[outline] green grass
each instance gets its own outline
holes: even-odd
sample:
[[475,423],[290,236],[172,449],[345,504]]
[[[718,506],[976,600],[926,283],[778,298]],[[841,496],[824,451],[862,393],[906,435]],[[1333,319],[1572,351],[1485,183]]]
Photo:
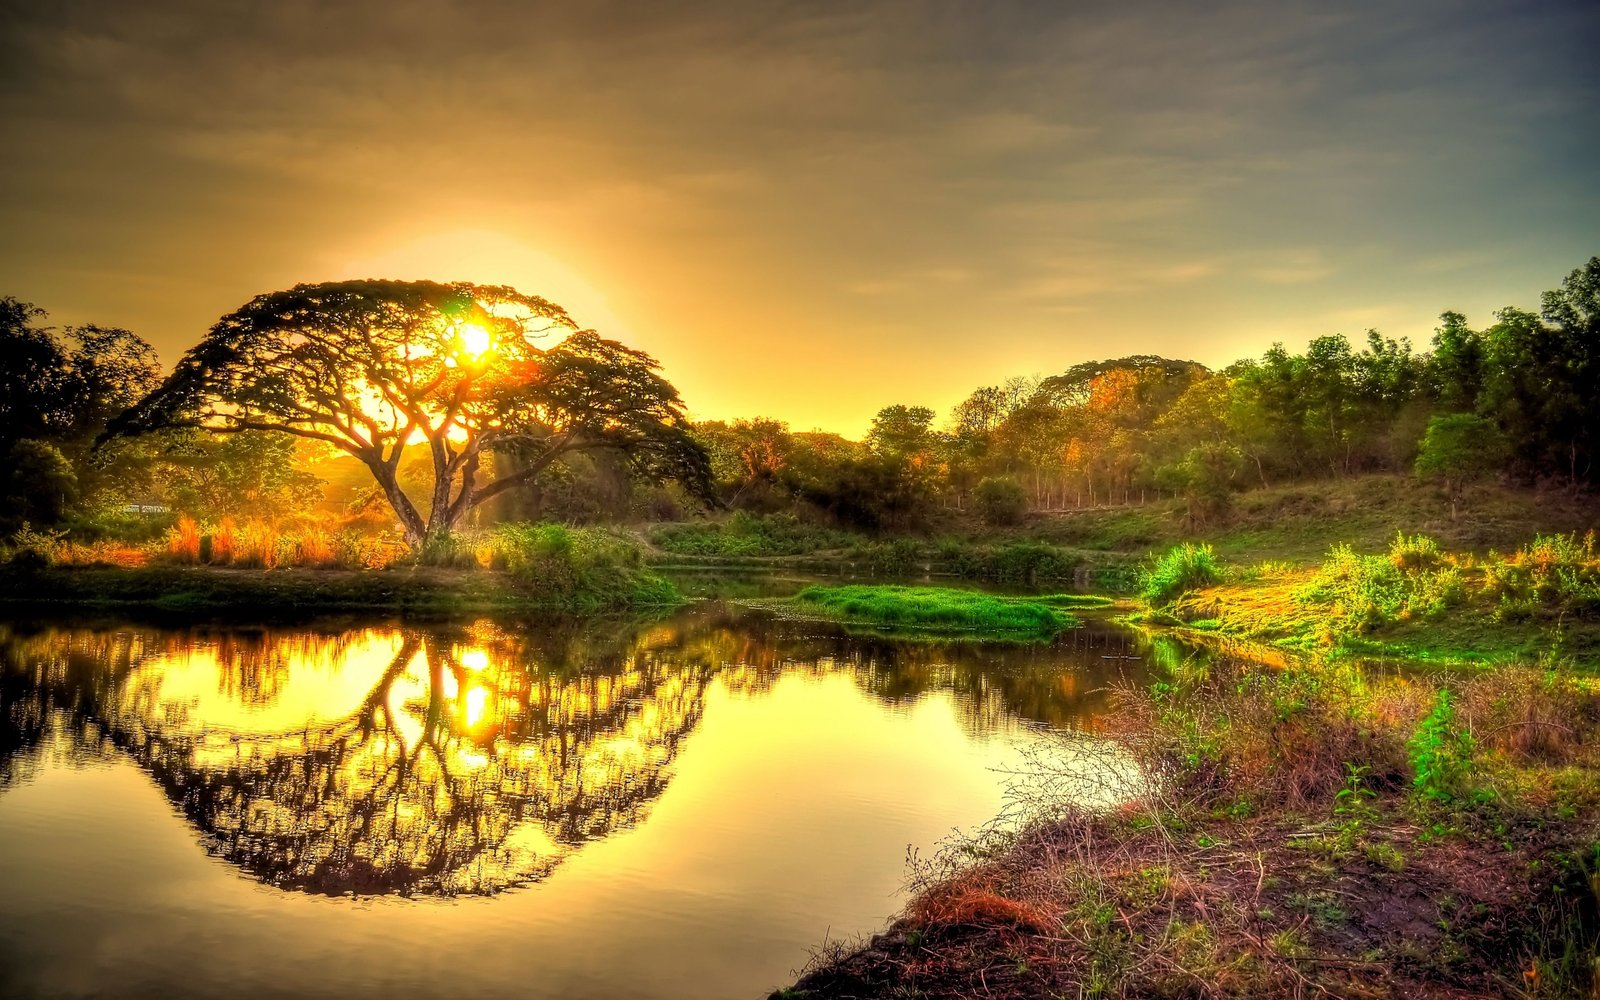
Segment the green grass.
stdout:
[[1220,582],[1222,578],[1222,569],[1210,544],[1184,543],[1174,547],[1154,562],[1144,576],[1141,595],[1152,608],[1169,605],[1184,593]]
[[1048,634],[1079,625],[1079,619],[1063,609],[1068,606],[1097,606],[1108,602],[1101,598],[1062,595],[1022,598],[1006,597],[950,588],[850,585],[808,587],[793,598],[790,606],[829,619],[858,624],[939,631]]
[[664,551],[677,555],[719,558],[759,558],[804,555],[823,550],[842,548],[859,541],[859,536],[802,522],[792,515],[753,516],[743,512],[737,512],[725,520],[666,524],[653,529],[650,536],[652,543]]

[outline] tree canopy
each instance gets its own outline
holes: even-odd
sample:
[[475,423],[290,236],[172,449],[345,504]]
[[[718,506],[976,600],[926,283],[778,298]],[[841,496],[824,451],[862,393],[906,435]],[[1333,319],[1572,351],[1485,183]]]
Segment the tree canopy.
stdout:
[[[169,378],[113,424],[113,434],[135,434],[171,427],[197,427],[220,433],[277,432],[317,441],[353,456],[369,468],[413,545],[451,529],[481,503],[538,475],[552,461],[578,451],[614,450],[647,476],[679,479],[698,491],[708,479],[706,455],[690,436],[680,397],[649,356],[579,327],[559,305],[508,287],[452,283],[363,280],[306,285],[259,296],[217,322],[202,342],[187,353]],[[412,444],[428,451],[433,475],[427,497],[413,498],[397,477],[403,455]]]

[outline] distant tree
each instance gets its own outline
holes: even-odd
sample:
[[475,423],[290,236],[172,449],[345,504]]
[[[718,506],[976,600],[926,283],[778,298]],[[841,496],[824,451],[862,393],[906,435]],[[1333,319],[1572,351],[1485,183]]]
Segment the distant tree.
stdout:
[[1464,315],[1458,312],[1449,311],[1442,314],[1433,338],[1433,350],[1427,361],[1427,378],[1430,390],[1440,406],[1450,412],[1470,412],[1476,407],[1482,388],[1484,376],[1484,336],[1470,328]]
[[1553,387],[1546,413],[1563,454],[1555,457],[1573,484],[1594,477],[1596,452],[1600,445],[1600,368],[1600,257],[1594,257],[1564,278],[1561,288],[1543,293],[1541,315],[1552,328],[1556,356],[1561,360],[1560,370],[1552,375]]
[[0,517],[0,525],[13,531],[25,523],[36,525],[53,525],[63,520],[79,497],[78,478],[70,462],[54,444],[36,439],[24,439],[14,443],[4,454],[4,470],[0,474],[0,481],[5,483],[5,505]]
[[[126,330],[88,325],[56,330],[42,324],[48,313],[32,304],[9,297],[0,298],[0,456],[0,498],[9,512],[27,511],[25,518],[36,524],[50,524],[65,518],[70,512],[98,505],[120,492],[140,471],[142,459],[137,449],[113,448],[93,453],[90,446],[109,421],[159,381],[159,368],[150,345]],[[15,525],[17,517],[0,515],[0,522]]]
[[[646,475],[684,480],[701,493],[709,490],[706,454],[692,439],[679,396],[649,356],[578,328],[557,304],[501,286],[366,280],[308,285],[260,296],[218,321],[201,343],[187,353],[167,380],[114,425],[115,433],[134,434],[169,427],[197,427],[220,433],[277,432],[323,443],[360,459],[374,477],[412,545],[456,527],[477,505],[529,481],[564,454],[615,449]],[[432,482],[425,497],[412,499],[396,474],[410,446],[422,447],[431,460]],[[504,450],[516,454],[514,470],[492,475],[493,453]],[[566,337],[546,350],[534,342],[555,333]]]
[[1179,493],[1185,499],[1186,517],[1191,525],[1207,523],[1226,514],[1231,508],[1235,484],[1243,464],[1243,457],[1239,449],[1230,443],[1212,440],[1196,444],[1179,460],[1157,470],[1157,481],[1165,487]]
[[1493,421],[1467,412],[1434,416],[1429,422],[1420,445],[1415,471],[1418,476],[1443,480],[1451,505],[1451,517],[1455,518],[1460,497],[1466,484],[1485,477],[1499,470],[1503,464],[1507,453],[1505,439]]
[[1008,526],[1020,523],[1027,511],[1028,502],[1026,492],[1013,476],[985,477],[973,490],[974,508],[985,523],[994,526]]
[[1554,472],[1566,474],[1572,482],[1588,467],[1579,468],[1580,444],[1589,434],[1584,422],[1592,404],[1584,399],[1574,371],[1574,359],[1567,354],[1558,332],[1542,323],[1538,315],[1509,307],[1496,312],[1497,322],[1484,332],[1485,354],[1485,378],[1478,411],[1494,420],[1507,436],[1517,468],[1528,477]]
[[867,437],[867,444],[876,453],[894,459],[909,460],[931,452],[936,442],[933,425],[935,413],[927,407],[898,404],[882,408],[875,416]]

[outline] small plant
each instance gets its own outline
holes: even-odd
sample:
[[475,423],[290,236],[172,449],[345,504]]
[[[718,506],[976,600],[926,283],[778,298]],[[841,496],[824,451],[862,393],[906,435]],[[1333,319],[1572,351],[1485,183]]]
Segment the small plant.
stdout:
[[1368,766],[1345,762],[1346,780],[1344,785],[1334,796],[1334,815],[1347,817],[1347,826],[1354,826],[1357,830],[1378,817],[1372,802],[1377,794],[1366,784],[1372,768]]
[[1414,786],[1425,798],[1442,802],[1450,802],[1460,793],[1472,749],[1471,734],[1454,731],[1455,713],[1449,690],[1441,690],[1430,713],[1421,722],[1408,744],[1414,775]]

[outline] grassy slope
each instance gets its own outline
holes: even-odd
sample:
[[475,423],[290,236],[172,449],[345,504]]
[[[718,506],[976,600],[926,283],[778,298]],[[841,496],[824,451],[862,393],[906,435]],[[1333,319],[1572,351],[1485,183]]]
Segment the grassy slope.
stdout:
[[1024,528],[994,536],[1017,533],[1063,545],[1130,553],[1162,550],[1181,541],[1210,541],[1222,557],[1236,561],[1283,561],[1307,564],[1318,562],[1332,545],[1343,541],[1362,551],[1386,548],[1397,532],[1430,534],[1451,551],[1509,550],[1529,540],[1535,532],[1568,532],[1600,527],[1596,501],[1559,491],[1536,492],[1488,483],[1469,488],[1454,520],[1441,489],[1408,476],[1369,475],[1240,493],[1235,499],[1234,512],[1216,524],[1188,527],[1170,504],[1042,517]]
[[[1455,519],[1441,490],[1408,476],[1370,475],[1238,493],[1232,514],[1211,525],[1187,525],[1180,504],[1159,500],[1140,506],[1036,516],[1017,528],[988,529],[969,514],[949,513],[923,537],[884,540],[819,529],[790,529],[775,547],[759,534],[729,536],[716,522],[664,525],[651,530],[652,561],[664,564],[802,568],[820,572],[845,571],[889,576],[947,574],[1007,583],[1086,582],[1097,588],[1128,589],[1138,565],[1151,554],[1183,541],[1209,541],[1224,559],[1235,562],[1277,561],[1312,566],[1337,542],[1346,542],[1367,552],[1384,548],[1397,532],[1430,534],[1452,551],[1484,552],[1492,548],[1513,549],[1538,532],[1566,532],[1600,526],[1594,499],[1575,498],[1561,491],[1537,492],[1487,484],[1470,488]],[[670,552],[660,541],[669,534],[677,539]]]

